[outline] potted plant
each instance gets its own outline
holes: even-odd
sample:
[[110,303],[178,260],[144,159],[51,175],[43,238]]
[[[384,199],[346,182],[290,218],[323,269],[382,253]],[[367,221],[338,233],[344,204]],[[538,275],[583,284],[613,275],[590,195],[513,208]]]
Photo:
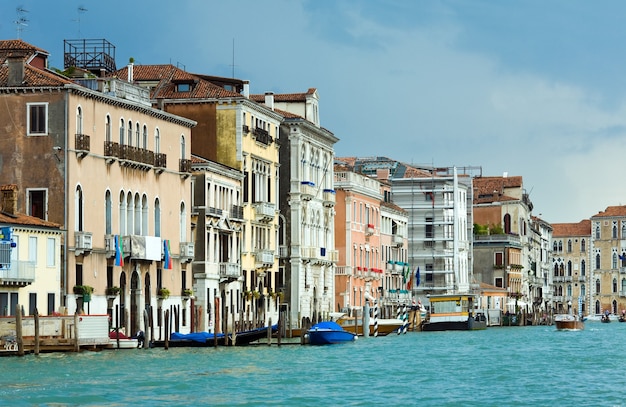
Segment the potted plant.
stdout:
[[113,297],[118,295],[120,291],[120,288],[116,286],[111,286],[113,287],[107,287],[105,290],[105,292],[106,296],[110,296]]
[[182,292],[182,296],[185,297],[191,297],[193,295],[193,291],[190,289],[183,289]]
[[260,292],[256,290],[254,290],[252,294],[255,299],[259,299],[260,297]]
[[168,288],[163,287],[158,290],[157,295],[160,299],[166,299],[170,296],[170,292]]

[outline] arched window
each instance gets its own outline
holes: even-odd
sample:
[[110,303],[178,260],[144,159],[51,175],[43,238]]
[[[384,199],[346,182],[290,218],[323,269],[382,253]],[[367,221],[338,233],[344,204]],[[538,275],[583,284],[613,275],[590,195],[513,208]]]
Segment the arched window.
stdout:
[[186,224],[187,226],[186,216],[186,212],[185,203],[181,201],[180,208],[180,218],[179,222],[180,234],[180,242],[186,242],[187,240],[187,231]]
[[615,239],[619,236],[617,236],[618,234],[617,221],[614,221],[612,227],[612,238]]
[[563,251],[563,245],[562,241],[559,240],[558,243],[558,251],[561,252]]
[[581,252],[585,252],[586,250],[586,243],[585,239],[581,239]]
[[571,239],[568,239],[567,246],[567,251],[571,253],[572,251],[572,243]]
[[572,286],[573,285],[569,284],[567,286],[567,296],[571,297],[572,295]]
[[595,305],[595,312],[596,314],[600,314],[601,313],[600,304],[599,300],[596,300]]
[[129,146],[132,146],[133,144],[133,139],[132,135],[133,129],[132,123],[129,119],[128,123],[127,134],[127,142]]
[[111,121],[111,117],[107,114],[105,121],[105,141],[108,143],[112,142],[111,141],[111,125],[112,125]]
[[596,282],[596,295],[599,295],[600,293],[600,279],[597,279]]
[[600,239],[600,224],[598,223],[596,223],[595,228],[595,239]]
[[144,123],[143,129],[143,133],[142,148],[144,149],[148,149],[148,134],[147,127]]
[[618,289],[617,279],[615,277],[612,282],[612,287],[613,293],[617,293]]
[[140,197],[138,193],[136,193],[134,199],[134,234],[137,235],[142,235],[141,224],[142,219],[141,208],[141,202]]
[[622,239],[626,238],[626,222],[622,221],[621,224],[621,235]]
[[124,190],[120,192],[119,201],[119,231],[120,235],[125,235],[126,233],[126,203]]
[[599,269],[600,269],[600,264],[601,266],[600,259],[600,254],[598,254],[600,253],[596,254],[595,263],[596,263],[596,267],[594,268]]
[[570,278],[572,275],[572,264],[571,259],[569,262],[568,260],[567,267],[567,274]]
[[82,135],[83,133],[83,114],[82,109],[79,105],[77,108],[76,115],[76,134],[78,134]]
[[112,201],[111,194],[109,190],[107,190],[105,194],[105,234],[109,234],[108,235],[112,234]]
[[119,141],[120,147],[125,144],[125,122],[123,118],[120,121],[120,137]]
[[621,283],[621,289],[620,296],[623,296],[626,292],[626,278],[622,278]]
[[617,269],[618,267],[618,257],[617,253],[613,253],[612,258],[612,269]]
[[154,224],[155,232],[154,232],[156,237],[160,237],[161,226],[160,217],[161,219],[160,203],[158,198],[155,199],[154,210]]
[[586,263],[584,259],[582,260],[581,261],[581,275],[584,276],[586,275]]
[[132,193],[130,191],[127,193],[126,200],[126,214],[127,218],[126,229],[125,234],[132,234],[134,229],[134,209]]
[[154,137],[155,144],[154,145],[154,152],[156,153],[160,153],[160,132],[158,128],[155,128]]
[[79,186],[76,187],[75,196],[75,231],[83,231],[83,195],[82,188]]
[[506,214],[504,217],[504,230],[505,234],[510,234],[511,232],[511,218],[510,214]]
[[555,263],[554,268],[554,276],[558,276],[558,271],[559,267],[558,264]]
[[185,159],[186,157],[186,146],[185,139],[184,135],[181,135],[180,140],[180,149],[181,149],[180,153],[180,157],[181,159]]
[[554,241],[553,244],[553,251],[556,252],[558,251],[558,246],[557,241]]
[[142,215],[141,214],[142,223],[141,227],[142,231],[142,235],[146,236],[149,234],[148,219],[148,209],[149,211],[147,196],[144,194],[142,198],[142,207],[141,211]]
[[586,293],[586,288],[585,284],[581,284],[581,290],[580,288],[581,296],[581,297],[585,297]]
[[140,140],[140,126],[139,122],[136,123],[135,132],[135,146],[139,148],[141,147]]

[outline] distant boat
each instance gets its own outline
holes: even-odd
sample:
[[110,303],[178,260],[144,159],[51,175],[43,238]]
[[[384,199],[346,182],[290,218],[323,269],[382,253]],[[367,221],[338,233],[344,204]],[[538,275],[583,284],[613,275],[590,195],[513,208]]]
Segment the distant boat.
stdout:
[[[222,346],[229,345],[232,337],[231,334],[218,333],[218,334],[203,332],[196,332],[185,334],[176,332],[171,334],[168,343],[168,347],[207,347],[214,346],[216,341],[218,346]],[[270,327],[263,327],[235,333],[234,342],[235,346],[246,346],[256,341],[267,338]],[[165,341],[162,340],[153,342],[153,347],[165,347]],[[278,332],[278,325],[276,324],[271,327],[271,334]]]
[[314,325],[307,331],[308,343],[312,345],[320,345],[335,344],[354,341],[358,336],[354,333],[344,330],[338,323],[331,321],[325,321]]
[[430,312],[422,326],[423,331],[467,330],[483,330],[487,328],[487,319],[483,312],[473,313],[475,300],[474,296],[470,294],[444,294],[442,295],[432,295],[429,297],[430,303]]
[[127,336],[121,332],[110,331],[109,335],[110,341],[106,347],[112,349],[135,349],[139,347],[139,340],[136,338],[132,338]]
[[[354,317],[349,317],[345,314],[337,319],[336,322],[345,330],[361,336],[364,334],[362,318]],[[393,318],[381,318],[377,320],[378,332],[378,336],[385,336],[393,332],[394,333],[404,325],[404,320]],[[373,337],[375,328],[374,319],[370,317],[369,324],[369,335]]]
[[604,315],[602,315],[601,320],[602,323],[609,323],[611,322],[610,317],[610,315],[606,314]]
[[555,316],[554,320],[557,330],[561,330],[576,331],[584,329],[584,323],[578,316],[567,314],[559,314]]

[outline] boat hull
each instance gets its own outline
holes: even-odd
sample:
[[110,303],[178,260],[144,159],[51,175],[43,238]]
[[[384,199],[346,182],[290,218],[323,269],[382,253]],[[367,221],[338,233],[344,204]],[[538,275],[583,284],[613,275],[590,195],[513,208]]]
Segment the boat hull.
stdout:
[[477,321],[473,319],[469,319],[465,321],[452,321],[430,322],[425,322],[422,326],[422,331],[435,331],[458,330],[483,330],[487,328],[486,321]]
[[320,329],[316,330],[308,330],[309,342],[310,345],[324,345],[335,344],[354,341],[356,337],[356,334],[343,330],[335,330]]
[[557,315],[555,318],[555,325],[557,330],[579,331],[584,329],[584,322],[578,318],[572,315],[565,314],[561,315]]
[[[403,320],[395,319],[378,319],[378,336],[385,336],[391,333],[397,333],[398,329],[402,328],[404,324]],[[342,328],[347,331],[361,336],[364,334],[362,322],[357,320],[355,326],[355,318],[351,318],[342,318],[337,321]],[[369,336],[374,336],[374,324],[372,320],[370,320],[369,331]]]

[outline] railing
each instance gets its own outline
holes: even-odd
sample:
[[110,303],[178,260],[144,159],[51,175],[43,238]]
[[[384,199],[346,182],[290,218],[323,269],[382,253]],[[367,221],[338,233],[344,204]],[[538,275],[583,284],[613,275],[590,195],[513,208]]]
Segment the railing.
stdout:
[[184,173],[191,173],[192,169],[192,161],[189,159],[180,159],[179,162],[179,172]]
[[284,259],[289,257],[289,247],[285,245],[281,245],[280,247],[279,245],[279,257]]
[[76,134],[75,137],[75,146],[76,150],[85,151],[90,151],[90,136],[88,135],[80,134]]
[[335,275],[344,275],[348,276],[352,275],[352,267],[348,266],[342,266],[340,267],[336,267],[335,270]]
[[233,205],[231,206],[230,217],[233,219],[243,219],[243,206],[235,205]]
[[392,237],[392,241],[394,245],[398,247],[402,247],[404,243],[404,239],[403,236],[395,234]]
[[105,141],[104,146],[104,155],[108,157],[114,157],[119,158],[120,154],[120,147],[118,143],[117,142]]
[[326,207],[333,207],[335,206],[336,198],[336,194],[335,190],[331,189],[324,189],[323,192],[323,205]]
[[276,213],[275,204],[268,202],[258,202],[254,204],[254,206],[257,220],[265,221],[269,221],[273,219]]
[[272,143],[273,139],[267,131],[263,129],[257,127],[255,128],[254,129],[253,134],[255,135],[256,141],[262,144],[268,145]]
[[27,261],[13,261],[10,268],[6,269],[7,268],[0,269],[0,285],[10,284],[15,283],[22,283],[27,284],[32,283],[35,279],[35,263]]
[[157,168],[166,168],[166,164],[167,158],[165,153],[155,153],[154,156],[154,167]]
[[207,210],[207,214],[217,216],[222,216],[223,212],[222,209],[220,209],[212,207],[208,207]]
[[238,279],[241,275],[241,266],[237,263],[223,262],[219,264],[219,276],[222,278],[231,278]]
[[264,250],[254,252],[256,263],[271,264],[273,264],[274,260],[274,251]]
[[302,193],[302,199],[305,200],[309,200],[316,196],[317,190],[315,186],[315,183],[311,181],[301,181],[300,190],[301,195]]
[[244,135],[250,132],[249,126],[247,125],[243,125],[242,127],[242,131],[244,134]]

